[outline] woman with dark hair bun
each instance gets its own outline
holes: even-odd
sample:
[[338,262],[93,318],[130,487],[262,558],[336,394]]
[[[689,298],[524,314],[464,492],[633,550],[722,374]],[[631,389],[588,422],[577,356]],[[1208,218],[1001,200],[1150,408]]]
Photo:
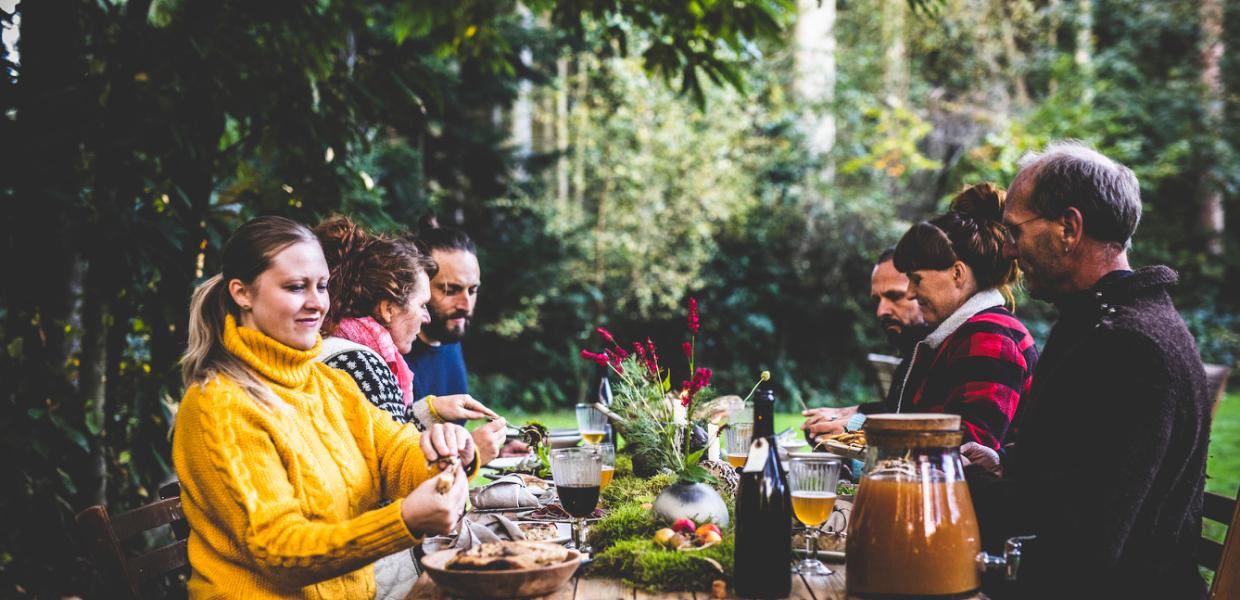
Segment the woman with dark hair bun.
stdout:
[[1021,398],[1029,391],[1038,354],[1035,344],[1026,327],[1014,317],[1008,305],[1014,306],[1012,288],[1020,277],[1015,260],[1002,254],[1007,234],[1001,220],[1005,193],[988,182],[967,188],[954,198],[947,213],[915,225],[900,239],[893,256],[895,268],[909,276],[909,295],[919,303],[926,323],[936,328],[914,348],[909,370],[898,386],[897,411],[947,412],[961,415],[966,442],[973,441],[997,450],[1007,440],[1012,440]]

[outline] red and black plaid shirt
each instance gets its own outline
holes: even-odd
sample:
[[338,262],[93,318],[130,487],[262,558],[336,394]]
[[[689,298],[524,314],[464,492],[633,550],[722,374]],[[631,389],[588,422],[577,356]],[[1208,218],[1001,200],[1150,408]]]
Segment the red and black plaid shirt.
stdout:
[[974,441],[995,449],[1000,447],[1011,430],[1022,397],[1029,393],[1038,356],[1037,346],[1025,326],[1004,307],[993,307],[980,312],[966,321],[942,343],[930,360],[928,346],[920,345],[916,350],[925,356],[916,356],[903,396],[902,412],[943,412],[961,415],[965,441]]

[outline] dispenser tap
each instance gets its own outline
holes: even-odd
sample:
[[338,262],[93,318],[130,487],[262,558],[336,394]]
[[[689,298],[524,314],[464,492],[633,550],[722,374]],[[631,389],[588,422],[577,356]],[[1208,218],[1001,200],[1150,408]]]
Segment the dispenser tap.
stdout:
[[1006,581],[1015,581],[1017,577],[1021,560],[1023,543],[1035,539],[1035,535],[1009,537],[1005,544],[1003,556],[994,556],[982,551],[977,555],[976,560],[980,571],[985,572],[1004,569]]

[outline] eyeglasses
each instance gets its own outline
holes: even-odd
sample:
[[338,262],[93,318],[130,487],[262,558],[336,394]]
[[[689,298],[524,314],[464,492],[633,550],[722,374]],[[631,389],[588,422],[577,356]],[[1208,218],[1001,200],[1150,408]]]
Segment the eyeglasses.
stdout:
[[1009,244],[1015,245],[1021,236],[1021,227],[1036,220],[1047,218],[1045,216],[1039,215],[1018,223],[1009,225],[1005,224],[1004,228],[1005,234],[1005,242]]

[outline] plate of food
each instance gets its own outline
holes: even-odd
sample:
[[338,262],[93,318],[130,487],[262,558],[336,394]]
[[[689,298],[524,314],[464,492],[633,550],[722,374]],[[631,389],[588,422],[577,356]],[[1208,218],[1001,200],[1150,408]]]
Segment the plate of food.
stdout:
[[[576,519],[560,505],[555,503],[549,503],[524,516],[523,520],[530,521],[557,521],[570,522]],[[596,508],[593,512],[587,519],[587,521],[596,520],[603,517],[606,513],[600,508]]]
[[464,597],[495,598],[514,598],[545,595],[551,593],[569,580],[580,564],[580,555],[577,551],[551,542],[519,541],[485,543],[466,550],[454,549],[442,550],[422,557],[422,565],[433,582],[446,592]]
[[527,541],[540,541],[563,544],[571,540],[571,524],[562,522],[536,521],[516,521],[517,525],[525,536]]
[[818,443],[818,447],[823,448],[832,453],[848,458],[865,461],[867,445],[864,430],[855,432],[847,432],[828,437]]

